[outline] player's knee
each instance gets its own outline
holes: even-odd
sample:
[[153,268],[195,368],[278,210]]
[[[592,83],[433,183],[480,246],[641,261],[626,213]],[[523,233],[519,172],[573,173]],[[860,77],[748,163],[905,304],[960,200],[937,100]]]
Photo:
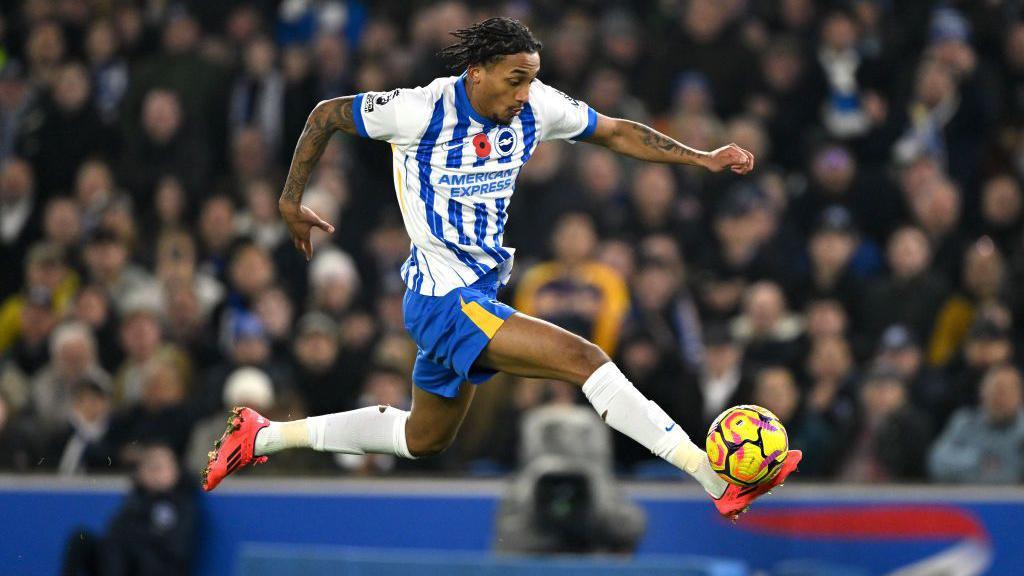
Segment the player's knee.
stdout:
[[574,368],[576,383],[582,385],[591,374],[601,366],[610,361],[608,355],[598,346],[586,340],[580,339],[577,346],[573,347],[569,354],[571,365]]
[[440,435],[420,435],[413,437],[407,437],[407,444],[410,454],[416,458],[421,458],[435,456],[441,454],[451,445],[453,438]]

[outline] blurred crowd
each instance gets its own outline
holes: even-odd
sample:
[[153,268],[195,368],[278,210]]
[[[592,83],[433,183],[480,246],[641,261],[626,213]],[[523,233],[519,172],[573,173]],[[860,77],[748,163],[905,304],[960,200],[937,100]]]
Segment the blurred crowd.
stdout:
[[[410,248],[394,197],[387,144],[338,135],[325,152],[303,200],[338,229],[332,237],[316,232],[310,264],[293,248],[275,206],[296,138],[316,101],[341,95],[419,85],[451,73],[435,53],[451,41],[449,31],[497,14],[519,17],[544,41],[540,77],[605,114],[647,122],[690,146],[708,150],[732,141],[754,152],[758,168],[748,178],[632,161],[588,144],[544,143],[519,177],[505,242],[517,249],[517,269],[501,297],[521,309],[592,339],[612,355],[641,391],[665,408],[698,442],[721,409],[746,401],[769,407],[787,423],[791,444],[804,449],[803,477],[856,481],[1024,482],[1024,406],[1018,351],[1023,337],[1024,15],[1022,1],[706,0],[444,2],[312,0],[22,0],[0,8],[0,470],[78,474],[125,470],[153,442],[165,443],[193,471],[200,470],[231,406],[245,403],[277,421],[383,403],[408,409],[414,346],[403,330],[399,268]],[[499,377],[480,388],[457,444],[440,458],[422,461],[298,452],[279,454],[253,473],[413,473],[500,474],[516,467],[523,417],[540,406],[581,403],[581,393],[565,384]],[[616,434],[615,465],[622,474],[657,478],[667,471],[639,446]]]

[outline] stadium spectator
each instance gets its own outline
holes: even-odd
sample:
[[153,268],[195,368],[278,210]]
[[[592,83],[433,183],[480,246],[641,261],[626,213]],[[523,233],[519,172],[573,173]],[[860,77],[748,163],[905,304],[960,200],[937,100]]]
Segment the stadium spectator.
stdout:
[[22,154],[33,166],[38,181],[40,196],[47,199],[57,194],[69,192],[73,184],[77,166],[88,157],[110,155],[117,149],[115,134],[102,122],[99,114],[92,104],[91,94],[92,86],[86,69],[80,62],[62,64],[57,70],[50,92],[40,107],[40,118],[31,123],[26,123],[20,135],[18,147]]
[[515,301],[516,308],[524,313],[545,319],[592,340],[608,354],[615,354],[621,328],[628,307],[629,293],[624,280],[611,268],[594,260],[597,240],[593,222],[586,214],[569,213],[560,220],[554,232],[552,246],[555,259],[535,266],[526,271],[519,283]]
[[977,406],[979,399],[980,385],[985,373],[994,366],[1013,361],[1015,357],[1015,346],[1007,326],[1007,320],[997,314],[983,313],[976,318],[967,335],[960,355],[953,360],[946,369],[949,382],[947,402],[942,416],[947,417],[958,407]]
[[76,390],[83,381],[88,380],[104,388],[110,388],[110,376],[98,365],[95,339],[86,324],[70,322],[56,328],[50,338],[51,362],[34,374],[30,383],[31,401],[31,410],[39,424],[45,429],[49,430],[69,420]]
[[801,473],[809,477],[822,477],[826,470],[833,469],[841,455],[840,445],[835,440],[835,432],[820,414],[804,409],[800,390],[792,373],[788,368],[768,366],[759,370],[756,375],[751,397],[752,402],[771,411],[785,424],[788,438],[792,446],[802,446],[807,455],[801,462]]
[[701,335],[701,324],[696,302],[686,283],[686,269],[677,244],[670,234],[648,236],[638,247],[636,269],[630,273],[633,298],[633,307],[627,321],[626,330],[643,332],[651,335],[660,349],[673,355],[682,363],[680,367],[691,374],[699,372],[702,354]]
[[132,490],[109,523],[104,534],[95,534],[86,528],[75,529],[68,537],[62,569],[62,574],[145,574],[160,576],[189,574],[196,543],[198,518],[195,486],[189,475],[183,474],[177,458],[169,446],[158,442],[150,442],[140,449],[140,455],[134,470]]
[[863,297],[863,284],[860,277],[855,273],[853,260],[861,241],[848,211],[840,205],[827,207],[821,214],[819,222],[809,239],[810,268],[806,281],[802,283],[803,293],[798,300],[829,298],[838,300],[844,309],[854,318],[858,317]]
[[730,324],[733,335],[745,348],[744,360],[751,366],[773,363],[787,365],[793,365],[798,361],[800,350],[798,339],[803,329],[800,319],[788,311],[784,293],[776,283],[765,281],[754,284],[746,290],[743,299],[743,312]]
[[925,464],[930,434],[929,425],[925,416],[910,404],[906,383],[896,371],[884,366],[878,366],[868,373],[860,384],[859,397],[861,412],[860,421],[849,445],[849,454],[843,463],[839,478],[855,482],[878,482],[922,479],[925,474]]
[[744,367],[742,346],[725,325],[711,325],[704,334],[704,346],[703,369],[698,380],[697,391],[700,397],[702,429],[706,430],[713,420],[727,407],[745,402],[750,396],[752,384]]
[[311,312],[299,319],[294,346],[294,353],[297,370],[295,379],[297,390],[310,414],[315,415],[332,413],[352,409],[360,392],[357,386],[365,377],[362,366],[354,362],[344,362],[339,347],[339,324],[329,316],[318,312]]
[[944,279],[929,269],[932,253],[928,239],[920,229],[907,226],[896,230],[889,238],[887,249],[888,276],[874,282],[868,287],[863,308],[863,323],[861,328],[869,340],[876,341],[886,326],[898,323],[904,324],[916,334],[926,335],[931,333],[936,315],[948,290]]
[[71,394],[71,408],[66,421],[48,435],[41,462],[47,468],[55,469],[59,475],[72,475],[99,472],[109,472],[114,470],[116,454],[107,437],[111,421],[112,407],[110,395],[109,382],[86,377],[75,384]]
[[1020,450],[1024,442],[1024,405],[1020,370],[1010,365],[993,366],[986,374],[981,386],[981,402],[977,408],[965,407],[958,410],[932,448],[929,459],[929,475],[937,481],[961,483],[1019,483],[1024,481],[1024,459]]
[[42,321],[41,326],[29,326],[24,314],[31,313],[28,309],[37,306],[47,308],[58,318],[66,312],[78,288],[79,280],[77,274],[67,267],[63,250],[57,245],[50,243],[38,243],[29,249],[25,258],[25,284],[23,293],[12,295],[0,304],[0,354],[18,342],[26,328],[32,330],[45,327],[46,323]]
[[887,328],[883,333],[872,361],[873,365],[885,365],[898,373],[907,384],[911,403],[928,415],[931,421],[933,430],[941,427],[944,407],[948,401],[949,386],[941,370],[928,365],[925,361],[924,351],[916,337],[904,325],[896,324]]
[[23,255],[39,237],[39,223],[42,207],[41,202],[36,196],[33,173],[29,164],[20,158],[12,157],[0,162],[0,266],[5,272],[0,280],[0,300],[18,291],[24,280],[22,261]]
[[993,306],[1000,306],[1008,295],[1005,286],[1006,275],[1003,257],[996,246],[990,238],[984,236],[968,248],[964,254],[964,262],[960,289],[948,298],[940,309],[936,318],[935,327],[931,335],[928,356],[929,363],[935,366],[942,366],[948,363],[962,343],[978,310]]

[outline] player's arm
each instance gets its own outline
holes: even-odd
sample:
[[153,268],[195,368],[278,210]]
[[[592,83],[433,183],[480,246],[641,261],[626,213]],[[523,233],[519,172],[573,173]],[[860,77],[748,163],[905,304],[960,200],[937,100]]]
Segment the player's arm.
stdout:
[[738,174],[746,174],[754,168],[754,155],[734,144],[727,145],[710,152],[700,151],[686,146],[646,125],[629,120],[614,118],[598,114],[595,130],[585,141],[603,146],[621,154],[643,160],[656,162],[695,165],[703,167],[716,173],[727,168]]
[[320,101],[309,115],[296,146],[282,194],[279,200],[279,209],[289,229],[294,245],[310,259],[312,252],[310,232],[314,226],[332,234],[335,227],[323,220],[307,207],[301,205],[301,198],[312,172],[325,149],[331,136],[338,130],[355,135],[356,129],[353,112],[354,95]]

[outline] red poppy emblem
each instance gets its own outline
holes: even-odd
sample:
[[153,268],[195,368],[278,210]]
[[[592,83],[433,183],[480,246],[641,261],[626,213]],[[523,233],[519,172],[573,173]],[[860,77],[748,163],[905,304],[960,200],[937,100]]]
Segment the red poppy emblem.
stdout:
[[472,141],[475,153],[480,158],[486,158],[490,156],[491,150],[491,144],[485,133],[479,133],[474,137]]

